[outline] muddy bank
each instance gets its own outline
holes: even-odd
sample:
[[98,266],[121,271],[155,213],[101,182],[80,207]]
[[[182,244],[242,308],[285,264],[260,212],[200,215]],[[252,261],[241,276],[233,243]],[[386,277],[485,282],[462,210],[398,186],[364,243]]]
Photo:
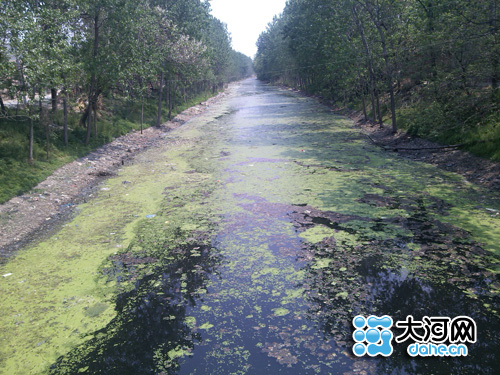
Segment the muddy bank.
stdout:
[[142,135],[140,131],[132,132],[116,139],[110,143],[99,148],[86,156],[65,165],[57,170],[50,176],[27,193],[13,198],[0,206],[0,263],[10,256],[18,249],[56,228],[59,223],[70,216],[77,204],[93,196],[98,184],[106,178],[113,175],[122,165],[126,165],[135,155],[144,150],[164,142],[170,131],[180,126],[194,117],[204,112],[214,103],[227,96],[227,92],[222,92],[216,96],[184,111],[171,120],[163,124],[159,128],[151,127],[144,130]]
[[[176,128],[192,118],[204,112],[209,106],[227,95],[222,93],[217,96],[186,110],[170,121],[165,123],[159,128],[152,127],[144,130],[143,134],[133,132],[121,137],[83,157],[60,168],[44,181],[39,184],[29,193],[13,198],[0,206],[0,262],[11,255],[14,251],[53,229],[57,227],[57,223],[71,215],[75,206],[93,195],[96,187],[102,180],[114,174],[116,170],[127,163],[139,152],[163,142],[169,131]],[[381,128],[377,125],[362,120],[360,112],[333,110],[351,118],[367,137],[367,141],[385,149],[390,153],[397,153],[404,157],[429,163],[444,170],[460,174],[470,181],[500,191],[500,164],[480,158],[463,151],[450,149],[438,149],[441,145],[416,137],[412,137],[401,131],[393,135],[388,127]]]

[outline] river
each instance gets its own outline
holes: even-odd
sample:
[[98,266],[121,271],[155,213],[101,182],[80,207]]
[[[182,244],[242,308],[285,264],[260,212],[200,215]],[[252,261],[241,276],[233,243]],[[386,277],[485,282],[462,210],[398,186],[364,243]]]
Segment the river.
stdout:
[[[48,373],[57,374],[436,374],[495,374],[500,362],[499,258],[500,254],[500,195],[425,163],[408,160],[373,146],[347,118],[338,116],[316,100],[251,79],[232,85],[225,99],[165,137],[164,146],[146,151],[101,185],[93,200],[78,207],[75,217],[50,237],[21,251],[1,268],[0,296],[0,372],[6,374]],[[419,322],[425,317],[471,317],[477,326],[477,342],[467,344],[467,357],[410,357],[406,350],[411,341],[393,342],[390,356],[353,356],[353,317],[390,315],[393,321],[405,321],[409,315]],[[394,337],[403,332],[392,327]]]

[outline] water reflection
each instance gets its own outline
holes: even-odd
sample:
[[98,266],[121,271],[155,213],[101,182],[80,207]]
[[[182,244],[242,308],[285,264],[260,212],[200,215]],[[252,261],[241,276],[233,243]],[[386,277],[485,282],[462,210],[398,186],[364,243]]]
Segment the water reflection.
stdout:
[[[498,294],[490,288],[499,279],[488,272],[488,260],[480,245],[464,230],[435,218],[450,212],[450,203],[420,191],[428,182],[428,166],[421,174],[374,150],[367,150],[359,135],[350,129],[332,126],[329,110],[317,105],[299,106],[298,99],[252,83],[243,88],[252,95],[234,101],[235,111],[231,111],[204,128],[213,145],[198,148],[190,155],[197,165],[186,173],[209,171],[217,160],[225,174],[215,176],[218,190],[224,183],[227,195],[221,194],[214,203],[225,221],[215,237],[217,252],[203,240],[176,247],[164,257],[165,249],[155,244],[157,234],[152,233],[150,259],[133,260],[126,256],[113,258],[114,271],[108,274],[135,283],[134,289],[123,293],[117,298],[117,317],[104,329],[92,335],[87,342],[60,359],[53,367],[52,373],[72,374],[81,370],[91,374],[231,373],[288,374],[341,373],[346,374],[495,373],[499,345]],[[356,314],[389,314],[397,321],[407,317],[469,315],[478,325],[478,343],[469,346],[470,356],[459,359],[410,359],[404,345],[397,345],[391,358],[355,358],[349,354],[353,345],[351,321]],[[182,196],[174,205],[189,213],[187,202],[206,204],[208,193],[188,199]],[[145,275],[137,272],[138,266],[147,262],[154,264],[152,272]],[[337,207],[339,212],[321,211],[317,208],[322,202],[328,207]],[[221,277],[209,277],[217,270]]]

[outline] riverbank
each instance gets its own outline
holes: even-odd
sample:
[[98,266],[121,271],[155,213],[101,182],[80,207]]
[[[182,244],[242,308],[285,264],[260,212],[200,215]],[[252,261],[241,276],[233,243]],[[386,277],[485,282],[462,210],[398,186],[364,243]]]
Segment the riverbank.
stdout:
[[135,131],[118,138],[83,157],[65,165],[57,170],[50,176],[35,187],[28,193],[15,197],[0,205],[0,262],[11,255],[18,249],[49,232],[72,213],[75,206],[93,196],[97,185],[106,178],[113,175],[123,165],[129,163],[132,158],[140,152],[162,142],[171,130],[176,128],[198,115],[205,112],[207,108],[227,95],[225,91],[205,101],[185,110],[170,121],[164,123],[159,127],[150,127],[141,132]]
[[[93,197],[51,235],[16,253],[0,271],[0,374],[104,374],[180,372],[231,373],[380,373],[393,368],[395,373],[465,373],[471,368],[490,374],[498,362],[498,296],[499,216],[493,213],[500,207],[500,195],[468,182],[461,176],[439,170],[432,165],[401,158],[371,144],[350,119],[336,115],[317,101],[248,79],[227,91],[228,96],[188,123],[166,134],[158,146],[146,149],[96,188]],[[469,355],[462,362],[421,362],[404,356],[404,347],[379,366],[368,358],[352,358],[352,317],[385,312],[398,322],[413,314],[419,322],[423,316],[470,316],[484,338],[479,346],[471,344]]]
[[[152,127],[145,129],[142,135],[139,130],[125,135],[79,159],[67,164],[59,169],[29,192],[11,199],[0,206],[0,262],[18,249],[56,228],[58,223],[71,215],[75,206],[79,203],[94,195],[96,186],[104,179],[114,174],[116,170],[128,162],[138,153],[163,141],[169,131],[176,128],[192,118],[204,112],[208,107],[227,95],[226,91],[182,112],[171,121],[165,122],[160,128]],[[460,174],[470,182],[500,191],[500,164],[473,155],[467,152],[451,148],[445,148],[441,145],[427,140],[409,135],[402,131],[392,134],[388,126],[381,127],[369,122],[364,122],[359,112],[341,110],[331,107],[334,111],[350,118],[367,137],[367,141],[373,143],[391,153],[397,152],[403,157],[421,161],[434,165],[444,170]]]
[[397,153],[403,157],[428,163],[444,170],[462,175],[470,182],[490,188],[496,191],[500,191],[500,164],[496,162],[476,156],[466,151],[461,150],[455,145],[443,145],[418,137],[410,135],[403,131],[393,134],[389,126],[385,125],[381,128],[380,126],[362,120],[362,115],[358,113],[354,113],[350,116],[372,143],[384,149],[388,152]]
[[374,144],[390,153],[396,153],[405,158],[426,162],[446,171],[456,173],[464,177],[471,182],[500,192],[500,163],[477,156],[460,149],[459,145],[443,145],[417,136],[413,136],[401,129],[394,135],[389,125],[385,124],[381,127],[372,121],[365,121],[362,112],[344,108],[339,108],[317,96],[308,94],[303,91],[286,87],[287,89],[315,99],[327,106],[335,113],[344,116],[354,121],[354,125],[360,128],[361,132],[367,137],[367,141]]

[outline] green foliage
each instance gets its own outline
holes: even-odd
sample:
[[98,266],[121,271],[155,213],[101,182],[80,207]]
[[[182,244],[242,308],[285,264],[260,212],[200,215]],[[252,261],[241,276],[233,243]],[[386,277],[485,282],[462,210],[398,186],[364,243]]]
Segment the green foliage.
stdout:
[[[70,161],[77,156],[68,151],[61,151],[56,147],[60,146],[60,142],[55,141],[52,147],[55,156],[48,161],[45,161],[44,140],[45,135],[43,129],[36,128],[36,140],[34,150],[34,156],[39,160],[29,164],[26,156],[26,152],[28,140],[27,136],[29,124],[26,122],[3,121],[0,132],[0,204],[15,196],[24,193],[28,191],[48,176],[56,169],[62,165]],[[76,152],[79,148],[72,148],[71,151]]]

